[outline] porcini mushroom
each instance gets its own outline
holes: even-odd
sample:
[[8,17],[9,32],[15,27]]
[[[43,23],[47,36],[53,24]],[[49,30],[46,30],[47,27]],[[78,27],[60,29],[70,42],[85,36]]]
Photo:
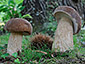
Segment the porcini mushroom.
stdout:
[[13,18],[9,20],[6,24],[4,28],[6,30],[10,32],[11,32],[11,34],[9,38],[7,50],[7,54],[8,52],[11,56],[14,52],[21,51],[22,41],[23,34],[24,35],[31,35],[32,31],[32,26],[31,25],[27,20],[19,18]]
[[56,18],[58,23],[57,29],[56,29],[54,42],[52,46],[52,51],[56,52],[60,52],[58,51],[63,52],[64,52],[68,50],[73,50],[73,34],[76,34],[80,31],[81,27],[81,20],[79,14],[78,15],[77,11],[74,11],[76,10],[71,7],[67,6],[58,6],[60,7],[56,8],[53,14]]

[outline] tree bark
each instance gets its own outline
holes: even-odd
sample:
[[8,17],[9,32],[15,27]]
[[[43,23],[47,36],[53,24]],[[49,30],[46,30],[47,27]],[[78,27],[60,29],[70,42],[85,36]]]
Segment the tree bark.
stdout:
[[[33,18],[32,23],[33,27],[33,31],[37,31],[37,32],[41,30],[41,29],[45,29],[43,27],[43,23],[47,21],[46,18],[47,14],[46,16],[46,4],[45,0],[24,0],[23,2],[23,6],[25,6],[24,10],[22,10],[21,14],[22,12],[22,15],[26,14],[30,14]],[[28,20],[30,19],[25,18]]]
[[[85,3],[82,3],[82,0],[48,0],[50,1],[46,0],[24,0],[23,2],[23,6],[25,6],[24,10],[22,10],[21,14],[24,15],[25,14],[29,14],[33,17],[32,21],[33,31],[35,32],[39,32],[43,30],[45,28],[44,25],[45,22],[49,22],[48,17],[51,16],[47,14],[50,10],[51,12],[51,13],[48,13],[52,15],[52,12],[56,7],[59,6],[69,6],[73,7],[77,12],[78,10],[78,12],[83,20],[85,21]],[[25,19],[30,20],[28,18]],[[50,5],[50,7],[47,6]],[[58,5],[56,5],[57,3]]]

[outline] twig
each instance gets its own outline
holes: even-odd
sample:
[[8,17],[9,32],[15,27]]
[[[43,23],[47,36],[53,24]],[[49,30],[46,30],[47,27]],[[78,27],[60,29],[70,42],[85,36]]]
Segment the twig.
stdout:
[[38,50],[35,51],[41,53],[42,53],[46,55],[47,55],[47,52],[42,51]]

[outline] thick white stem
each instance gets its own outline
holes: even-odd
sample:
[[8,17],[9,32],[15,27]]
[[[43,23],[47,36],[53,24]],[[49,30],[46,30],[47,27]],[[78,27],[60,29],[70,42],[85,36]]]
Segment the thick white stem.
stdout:
[[21,51],[22,41],[22,37],[24,36],[17,33],[11,33],[10,37],[9,38],[7,50],[7,54],[8,52],[11,56],[14,52]]
[[59,22],[57,28],[57,29],[55,33],[55,38],[54,42],[52,46],[52,50],[56,52],[60,52],[58,51],[62,52],[66,52],[64,51],[69,50],[71,49],[72,51],[73,47],[73,29],[71,20],[65,17],[63,17]]

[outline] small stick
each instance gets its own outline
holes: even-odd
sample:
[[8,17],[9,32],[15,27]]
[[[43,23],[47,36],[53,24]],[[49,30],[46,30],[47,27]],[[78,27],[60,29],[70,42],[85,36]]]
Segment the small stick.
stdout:
[[42,53],[46,55],[47,55],[47,52],[42,51],[38,50],[35,51],[41,53]]

